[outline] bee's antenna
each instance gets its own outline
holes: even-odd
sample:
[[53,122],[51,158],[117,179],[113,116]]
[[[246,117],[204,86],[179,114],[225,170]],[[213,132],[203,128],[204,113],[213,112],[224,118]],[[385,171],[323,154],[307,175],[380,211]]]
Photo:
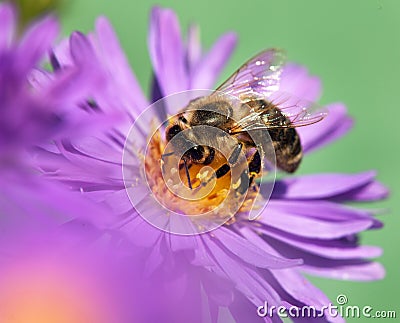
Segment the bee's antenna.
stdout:
[[189,188],[192,189],[191,181],[190,178],[189,169],[187,165],[186,159],[183,159],[184,163],[185,170],[188,181]]

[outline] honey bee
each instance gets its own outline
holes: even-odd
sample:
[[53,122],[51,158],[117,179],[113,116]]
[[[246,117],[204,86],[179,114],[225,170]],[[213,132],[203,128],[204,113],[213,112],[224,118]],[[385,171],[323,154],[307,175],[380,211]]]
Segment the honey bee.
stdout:
[[[297,170],[302,159],[302,147],[296,127],[309,125],[321,121],[327,113],[309,102],[299,100],[288,94],[279,91],[280,80],[285,60],[285,56],[282,51],[275,49],[269,49],[261,52],[245,63],[211,94],[193,100],[175,116],[170,120],[165,132],[165,138],[167,143],[184,130],[201,125],[217,127],[236,139],[237,145],[233,148],[228,160],[215,170],[215,177],[218,179],[230,172],[232,166],[236,163],[241,152],[245,153],[248,165],[248,169],[242,175],[246,180],[242,181],[245,185],[239,186],[238,191],[244,193],[255,181],[260,175],[263,165],[264,150],[254,142],[250,133],[259,130],[268,131],[276,157],[276,167],[285,172],[292,173]],[[195,144],[183,153],[180,166],[185,168],[189,188],[192,189],[190,174],[188,169],[194,164],[203,165],[209,165],[214,162],[217,153],[213,147],[196,144],[197,139],[189,134],[185,135],[173,144],[176,152],[185,147],[184,140]],[[227,97],[233,97],[239,100],[239,104],[234,104]]]

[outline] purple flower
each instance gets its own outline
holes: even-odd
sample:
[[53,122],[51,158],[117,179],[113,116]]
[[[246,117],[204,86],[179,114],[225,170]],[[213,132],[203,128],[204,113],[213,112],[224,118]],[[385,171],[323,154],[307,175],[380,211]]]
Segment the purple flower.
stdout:
[[[59,139],[66,133],[70,134],[72,129],[79,132],[84,132],[82,126],[85,121],[83,117],[88,114],[68,114],[67,111],[71,106],[83,101],[94,87],[101,87],[101,80],[95,70],[91,71],[88,63],[79,57],[74,57],[74,67],[51,73],[40,68],[41,63],[45,57],[51,50],[59,29],[57,20],[53,17],[48,17],[33,24],[19,40],[16,34],[16,14],[11,5],[2,5],[0,13],[1,34],[0,43],[0,107],[1,111],[0,142],[1,156],[10,158],[13,153],[17,153],[23,149],[51,139]],[[79,47],[78,43],[71,40],[71,47]],[[86,53],[85,59],[91,59],[90,53]],[[103,122],[107,120],[104,115],[100,115]]]
[[28,88],[27,77],[32,70],[50,47],[58,32],[58,27],[57,23],[53,18],[49,18],[32,27],[25,35],[21,41],[17,43],[15,42],[16,24],[14,11],[10,6],[2,5],[0,13],[1,30],[0,51],[0,100],[2,117],[1,120],[0,148],[3,156],[11,150],[17,150],[26,145],[27,140],[31,144],[37,140],[46,137],[42,132],[51,130],[58,125],[57,115],[48,110],[49,106],[39,101],[41,97],[37,98]]
[[[108,210],[63,186],[40,175],[33,167],[35,162],[40,162],[40,156],[35,154],[35,150],[52,149],[54,142],[63,142],[67,136],[71,138],[103,130],[120,118],[119,113],[97,110],[90,98],[94,90],[102,92],[103,74],[97,73],[95,52],[87,46],[84,38],[78,34],[72,36],[69,45],[71,49],[71,65],[61,69],[51,52],[58,29],[58,22],[53,18],[46,18],[35,23],[19,40],[16,36],[16,13],[12,5],[2,4],[0,8],[0,182],[0,228],[2,233],[0,240],[0,302],[2,322],[87,322],[108,323],[145,322],[150,316],[165,322],[188,321],[189,310],[177,311],[177,307],[183,305],[175,300],[182,295],[169,290],[162,291],[142,275],[143,271],[140,250],[130,248],[128,257],[122,253],[119,244],[113,243],[114,235],[109,231],[110,221]],[[45,70],[41,64],[49,52],[53,71]],[[47,166],[56,161],[47,158]],[[162,279],[156,273],[151,279]],[[163,312],[154,311],[155,306]]]
[[[106,81],[102,89],[91,93],[94,104],[89,110],[122,111],[126,117],[120,124],[99,134],[60,141],[50,147],[42,147],[37,150],[39,166],[48,177],[64,182],[74,190],[111,209],[116,220],[110,229],[121,233],[130,243],[144,247],[144,265],[147,276],[157,274],[164,277],[159,285],[181,291],[182,300],[190,294],[189,305],[206,301],[209,311],[205,315],[199,306],[193,306],[191,321],[217,320],[221,306],[227,308],[231,316],[240,322],[259,321],[255,310],[266,301],[275,306],[297,306],[312,305],[319,309],[330,302],[327,297],[304,277],[304,273],[338,279],[373,280],[383,278],[384,271],[381,265],[368,259],[379,256],[381,251],[378,247],[358,245],[357,234],[366,230],[380,228],[382,224],[373,217],[373,212],[344,205],[343,202],[372,201],[384,198],[387,194],[386,188],[376,181],[374,172],[355,174],[322,174],[285,177],[277,181],[268,205],[256,221],[251,221],[241,213],[235,214],[235,220],[209,233],[192,236],[181,236],[159,230],[148,223],[140,216],[130,202],[121,173],[121,161],[125,140],[130,126],[150,102],[177,92],[193,89],[212,89],[219,74],[232,52],[236,42],[236,36],[230,33],[221,37],[207,53],[203,53],[199,41],[197,28],[190,28],[186,42],[182,40],[178,21],[172,10],[156,8],[151,13],[149,49],[154,71],[154,83],[150,100],[146,99],[129,67],[110,24],[105,18],[98,18],[95,32],[87,37],[77,33],[71,37],[81,45],[74,49],[65,40],[55,52],[55,59],[61,70],[74,66],[73,57],[84,57],[94,47],[99,69]],[[352,123],[343,104],[336,103],[326,106],[330,114],[320,123],[299,129],[303,147],[307,153],[341,137],[351,128]],[[281,79],[281,89],[303,99],[316,102],[322,90],[319,78],[310,76],[305,68],[294,64],[286,64]],[[137,142],[144,142],[149,133],[144,133],[142,138],[136,137]],[[155,212],[154,216],[167,218],[167,213]],[[329,320],[341,320],[326,314]],[[137,163],[133,169],[141,162],[137,154]],[[267,321],[280,319],[266,317]]]
[[[36,73],[40,62],[50,49],[58,33],[58,23],[54,18],[48,17],[36,23],[18,40],[16,35],[17,29],[16,13],[12,5],[2,4],[0,8],[0,174],[0,207],[2,236],[0,243],[2,254],[7,253],[12,260],[2,257],[0,269],[4,278],[9,264],[20,259],[19,253],[25,249],[25,255],[34,249],[29,238],[35,236],[37,241],[49,241],[50,234],[55,232],[60,225],[79,217],[84,224],[84,212],[107,216],[99,206],[72,194],[67,190],[36,175],[28,159],[27,151],[37,144],[46,144],[47,140],[58,138],[60,134],[71,126],[63,117],[65,106],[74,101],[87,86],[82,89],[70,87],[70,83],[78,79],[77,68],[61,73],[51,81],[37,89],[31,87],[28,80],[32,73]],[[3,293],[1,297],[2,302],[6,300]],[[3,292],[6,285],[2,281]]]
[[[66,189],[44,180],[34,173],[28,153],[34,146],[47,146],[51,140],[60,140],[68,133],[69,138],[72,131],[77,135],[94,130],[93,126],[85,121],[93,121],[80,106],[84,104],[93,88],[101,88],[101,79],[99,74],[90,71],[90,67],[85,60],[75,56],[73,67],[52,73],[42,68],[41,64],[52,48],[59,29],[57,20],[53,17],[48,17],[36,22],[18,39],[17,34],[17,22],[15,9],[10,4],[1,4],[0,9],[0,175],[3,182],[8,184],[0,187],[2,214],[7,214],[7,218],[26,227],[32,226],[39,227],[46,215],[51,216],[58,224],[80,216],[85,209],[87,213],[100,213],[101,208],[71,194]],[[102,114],[95,118],[102,122],[101,128],[115,120],[114,116]],[[79,46],[71,39],[71,48]],[[67,112],[73,107],[77,110],[72,113]],[[85,59],[90,59],[90,53],[86,53]]]

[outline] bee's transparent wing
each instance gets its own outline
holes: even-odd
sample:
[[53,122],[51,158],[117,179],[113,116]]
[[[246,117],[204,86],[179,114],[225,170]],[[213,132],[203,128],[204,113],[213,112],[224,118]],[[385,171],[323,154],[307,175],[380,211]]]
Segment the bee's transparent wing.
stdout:
[[277,107],[279,112],[275,109],[268,109],[270,108],[256,110],[249,108],[249,113],[237,122],[236,126],[229,130],[232,133],[247,132],[247,131],[260,129],[293,128],[310,125],[320,121],[327,115],[327,110],[317,104],[304,100],[299,99],[289,94],[280,92],[279,91],[272,94],[270,98],[273,107]]
[[[243,103],[248,103],[258,99],[265,100],[269,103],[278,108],[280,113],[277,114],[275,109],[269,109],[270,105],[264,109],[253,109],[249,107],[247,111],[242,111],[240,117],[235,127],[229,130],[231,133],[235,133],[257,129],[297,127],[309,125],[320,121],[327,115],[327,111],[316,104],[305,100],[300,99],[288,93],[279,90],[281,73],[282,73],[286,56],[284,52],[278,49],[269,49],[262,52],[250,59],[244,64],[216,90],[215,95],[223,94],[237,98]],[[288,118],[290,122],[285,119]]]
[[[271,101],[275,106],[279,108],[280,112],[291,121],[286,127],[298,127],[310,125],[320,121],[327,116],[328,112],[326,108],[320,106],[319,104],[298,98],[288,93],[278,91],[274,93],[271,97]],[[274,128],[280,127],[278,126],[276,118],[273,118],[273,116],[267,115],[267,118],[263,119],[270,121],[269,127]]]
[[278,49],[270,49],[261,52],[257,55],[250,59],[244,64],[220,86],[217,88],[216,92],[221,92],[236,97],[245,102],[251,99],[260,98],[268,98],[279,89],[280,77],[286,56],[284,52]]

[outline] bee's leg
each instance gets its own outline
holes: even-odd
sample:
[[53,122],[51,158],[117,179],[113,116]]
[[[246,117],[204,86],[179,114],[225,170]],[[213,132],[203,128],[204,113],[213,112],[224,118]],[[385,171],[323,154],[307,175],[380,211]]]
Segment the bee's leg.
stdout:
[[221,166],[215,171],[215,176],[217,179],[220,178],[229,172],[231,168],[230,165],[232,165],[236,163],[238,159],[243,146],[242,143],[239,142],[238,144],[233,151],[231,155],[228,159],[228,163]]
[[258,175],[261,170],[261,159],[258,150],[256,150],[256,151],[248,160],[248,167],[249,168],[244,171],[243,171],[240,177],[240,181],[238,181],[239,185],[237,188],[237,192],[241,194],[245,194],[249,188],[250,187],[251,187],[254,181],[254,178]]
[[[239,142],[228,159],[228,163],[224,164],[218,168],[215,172],[215,175],[214,175],[217,179],[222,177],[228,173],[231,169],[230,165],[232,165],[236,163],[239,157],[243,147],[243,143]],[[206,186],[210,181],[212,179],[210,179],[201,185]],[[246,172],[246,176],[248,176],[247,173],[247,169]],[[240,176],[244,176],[243,174]]]
[[230,166],[228,164],[224,164],[218,168],[215,172],[215,175],[217,179],[220,178],[226,174],[230,171]]
[[241,194],[245,194],[247,191],[250,185],[249,184],[250,181],[249,176],[247,168],[245,171],[243,171],[238,182],[239,184],[237,188],[237,192]]
[[232,165],[236,163],[238,159],[243,146],[243,145],[240,141],[237,146],[233,151],[231,155],[228,160],[228,163]]
[[[193,165],[192,163],[188,164],[186,162],[186,166],[185,166],[185,162],[183,163],[179,163],[179,170],[181,170],[185,167],[188,167],[187,168],[189,171]],[[182,159],[183,161],[183,158]]]
[[217,169],[215,173],[215,175],[217,179],[223,176],[229,172],[230,170],[230,165],[232,165],[236,163],[242,150],[243,144],[240,142],[239,142],[228,159],[228,164],[224,164]]
[[249,174],[249,187],[253,184],[254,178],[257,177],[261,170],[262,164],[260,155],[258,150],[256,150],[256,151],[252,156],[248,164]]

